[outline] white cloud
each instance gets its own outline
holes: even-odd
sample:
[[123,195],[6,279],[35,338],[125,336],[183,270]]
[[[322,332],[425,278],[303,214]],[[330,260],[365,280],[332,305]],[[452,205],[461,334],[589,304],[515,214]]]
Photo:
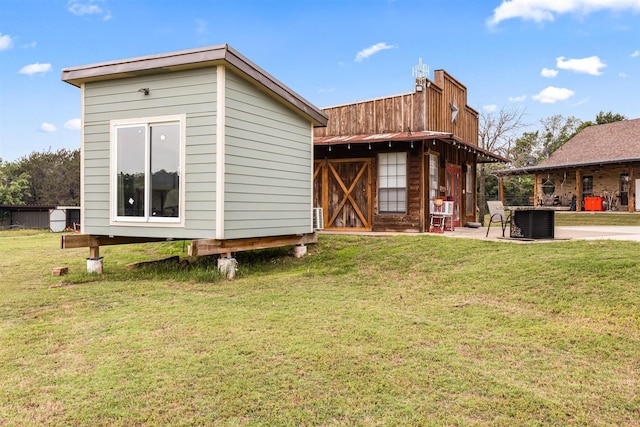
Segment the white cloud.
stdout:
[[488,112],[486,113],[491,113],[495,112],[498,108],[497,105],[493,104],[489,104],[491,105],[486,105],[482,107],[483,111]]
[[600,69],[607,66],[603,63],[597,55],[580,59],[569,59],[567,60],[563,57],[556,58],[556,66],[561,69],[570,70],[579,73],[584,73],[592,75],[601,75]]
[[64,126],[66,129],[75,130],[79,130],[81,126],[81,120],[78,118],[74,119],[72,119],[67,121],[64,125]]
[[558,71],[553,69],[543,68],[541,71],[541,76],[545,77],[550,78],[556,77],[558,75]]
[[196,26],[196,33],[199,34],[206,34],[208,25],[207,21],[201,19],[197,19],[195,20]]
[[502,21],[514,18],[519,18],[525,20],[530,20],[536,22],[553,21],[557,15],[572,13],[583,15],[602,10],[620,11],[625,10],[640,11],[640,2],[637,0],[523,0],[503,0],[501,4],[495,9],[492,17],[487,20],[488,26],[494,26]]
[[523,102],[526,100],[527,96],[528,95],[522,95],[520,96],[514,97],[510,97],[508,98],[510,102]]
[[531,97],[534,99],[542,103],[554,103],[566,100],[575,94],[575,92],[569,89],[565,88],[560,88],[549,86],[537,94]]
[[628,74],[624,72],[619,72],[618,75],[619,77],[624,78],[628,77]]
[[634,57],[639,57],[640,55],[640,50],[638,50],[634,51],[631,55],[631,57],[636,58]]
[[50,123],[44,122],[43,122],[40,127],[39,129],[41,132],[50,133],[56,132],[57,130],[56,126]]
[[395,47],[389,44],[382,42],[369,47],[362,50],[358,52],[354,60],[356,62],[360,62],[365,59],[383,50],[392,49]]
[[29,75],[31,76],[35,74],[43,74],[51,70],[52,68],[51,64],[47,63],[43,64],[37,63],[26,65],[20,69],[19,73]]
[[103,20],[106,21],[110,20],[112,17],[110,10],[104,9],[95,3],[95,0],[68,0],[68,11],[77,16],[92,15],[102,15]]
[[2,35],[2,33],[0,33],[0,51],[7,50],[13,47],[13,41],[11,36],[9,35]]

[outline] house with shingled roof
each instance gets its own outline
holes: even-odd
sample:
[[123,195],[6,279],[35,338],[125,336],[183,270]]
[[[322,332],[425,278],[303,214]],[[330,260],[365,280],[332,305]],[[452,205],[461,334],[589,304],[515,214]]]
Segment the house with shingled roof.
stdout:
[[[533,174],[535,178],[534,199],[537,204],[568,206],[577,210],[603,210],[612,209],[631,212],[640,211],[640,198],[637,193],[640,188],[640,118],[586,127],[547,158],[535,166],[499,171],[497,174],[501,179],[506,176],[529,175]],[[590,203],[595,200],[595,207]]]

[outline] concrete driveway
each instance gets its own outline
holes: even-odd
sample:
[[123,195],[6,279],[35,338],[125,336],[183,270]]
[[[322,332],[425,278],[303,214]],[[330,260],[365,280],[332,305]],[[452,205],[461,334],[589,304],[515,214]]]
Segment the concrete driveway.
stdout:
[[457,238],[469,238],[483,240],[489,240],[518,243],[547,242],[551,242],[573,240],[623,240],[640,242],[640,226],[556,226],[554,232],[555,236],[555,240],[545,239],[520,239],[516,238],[512,239],[509,236],[509,227],[505,231],[505,237],[502,237],[502,230],[499,224],[492,224],[487,238],[485,236],[487,232],[487,227],[472,228],[468,227],[459,227],[452,231],[446,231],[442,233],[410,233],[388,232],[362,232],[340,231],[323,230],[318,232],[321,234],[347,234],[376,236],[395,235],[411,235],[418,236],[428,234]]
[[[572,240],[601,240],[605,239],[614,240],[624,240],[640,242],[640,225],[638,226],[556,226],[554,231],[555,237],[555,241]],[[541,240],[513,239],[509,238],[509,227],[505,231],[505,238],[502,237],[502,230],[500,225],[492,224],[489,232],[489,236],[485,237],[487,231],[486,227],[475,228],[463,227],[456,228],[455,231],[446,231],[442,235],[451,237],[470,238],[492,240],[497,240],[509,242],[548,242],[552,240]]]

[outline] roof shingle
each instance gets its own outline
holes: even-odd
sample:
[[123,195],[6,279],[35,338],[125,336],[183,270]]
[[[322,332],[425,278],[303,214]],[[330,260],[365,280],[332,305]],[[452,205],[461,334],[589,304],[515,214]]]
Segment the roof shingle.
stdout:
[[584,129],[544,160],[534,167],[537,169],[542,168],[556,168],[562,166],[573,166],[600,163],[613,163],[640,160],[640,119],[633,119],[598,125],[590,126]]

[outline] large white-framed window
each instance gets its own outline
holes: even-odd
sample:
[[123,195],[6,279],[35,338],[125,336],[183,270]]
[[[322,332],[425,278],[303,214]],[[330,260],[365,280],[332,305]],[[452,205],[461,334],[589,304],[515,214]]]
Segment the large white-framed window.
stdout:
[[185,115],[172,115],[111,121],[111,200],[112,222],[120,224],[181,225],[184,219],[184,181],[182,172],[184,168],[185,134]]
[[379,153],[378,158],[378,210],[380,214],[405,214],[407,211],[407,152],[394,152],[392,153]]

